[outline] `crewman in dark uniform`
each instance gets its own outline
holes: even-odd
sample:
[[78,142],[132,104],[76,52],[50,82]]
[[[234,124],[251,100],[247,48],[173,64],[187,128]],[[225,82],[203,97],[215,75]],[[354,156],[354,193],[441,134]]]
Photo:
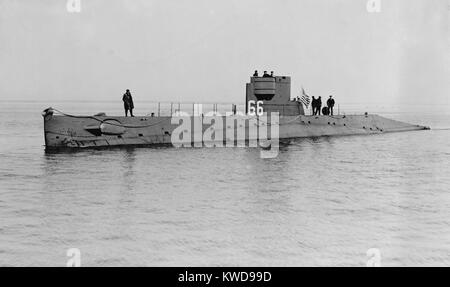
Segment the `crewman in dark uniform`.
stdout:
[[317,100],[317,104],[316,108],[317,106],[317,112],[319,116],[321,114],[321,110],[322,104],[321,96],[319,96],[319,98]]
[[130,112],[130,116],[133,117],[134,117],[133,113],[134,105],[132,97],[130,92],[129,89],[127,89],[125,94],[124,94],[122,99],[124,103],[125,115],[126,116],[128,116],[128,109]]
[[263,76],[264,77],[270,77],[270,75],[266,72],[268,71],[264,71]]
[[312,96],[311,107],[312,107],[313,115],[316,115],[317,105],[317,98],[316,100],[314,96]]
[[333,108],[335,104],[335,102],[331,95],[330,94],[328,101],[327,99],[327,104],[328,110],[330,115],[333,115]]
[[253,77],[258,77],[258,72],[256,69],[253,75]]

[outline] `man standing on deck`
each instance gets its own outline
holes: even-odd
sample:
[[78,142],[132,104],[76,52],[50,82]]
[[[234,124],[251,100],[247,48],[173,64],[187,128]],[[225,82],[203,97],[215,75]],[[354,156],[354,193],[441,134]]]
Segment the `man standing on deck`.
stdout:
[[328,100],[327,101],[327,105],[329,113],[329,115],[333,115],[333,108],[335,104],[335,102],[331,95],[330,95]]
[[319,98],[317,100],[317,104],[316,106],[317,110],[317,114],[319,115],[321,114],[321,110],[322,104],[321,96],[319,96]]
[[312,100],[311,105],[313,113],[313,115],[316,115],[317,105],[317,101],[315,97],[313,96],[312,95]]
[[129,89],[127,89],[125,94],[124,94],[122,99],[124,103],[125,115],[127,118],[128,114],[128,109],[130,112],[130,116],[133,117],[134,117],[133,113],[134,105],[132,97],[130,92]]

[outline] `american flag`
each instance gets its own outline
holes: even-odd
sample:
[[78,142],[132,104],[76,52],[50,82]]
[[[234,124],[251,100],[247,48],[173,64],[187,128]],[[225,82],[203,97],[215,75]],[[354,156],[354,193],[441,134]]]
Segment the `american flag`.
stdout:
[[300,100],[306,107],[307,109],[310,103],[310,99],[309,97],[305,92],[302,86],[302,95],[300,99]]

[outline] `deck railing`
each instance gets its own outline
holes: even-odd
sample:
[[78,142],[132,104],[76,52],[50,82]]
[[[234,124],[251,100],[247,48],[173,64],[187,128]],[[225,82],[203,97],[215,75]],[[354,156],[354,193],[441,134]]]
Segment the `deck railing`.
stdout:
[[148,112],[147,116],[170,116],[178,112],[182,112],[191,115],[198,116],[202,114],[204,115],[210,112],[218,113],[224,115],[228,113],[232,113],[239,112],[245,113],[245,104],[221,103],[192,103],[170,102],[158,102],[156,103],[147,103],[146,108]]

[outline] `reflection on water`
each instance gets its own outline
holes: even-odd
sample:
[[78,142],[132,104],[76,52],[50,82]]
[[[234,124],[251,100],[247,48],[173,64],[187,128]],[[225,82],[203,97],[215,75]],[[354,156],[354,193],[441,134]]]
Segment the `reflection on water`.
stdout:
[[[383,265],[448,265],[450,261],[450,203],[448,193],[450,160],[449,131],[445,130],[366,136],[332,137],[292,140],[280,144],[278,158],[260,159],[260,150],[251,148],[181,149],[169,148],[125,148],[52,153],[45,153],[43,149],[42,120],[38,113],[32,117],[20,116],[30,111],[17,109],[15,118],[6,111],[0,115],[9,119],[1,121],[2,144],[0,148],[0,176],[2,184],[0,190],[0,265],[48,265],[65,266],[67,249],[73,247],[81,249],[82,266],[123,265],[342,265],[365,266],[367,248],[380,248]],[[443,128],[450,118],[439,115],[429,121]]]
[[132,190],[134,189],[134,185],[133,183],[135,179],[134,167],[135,159],[136,154],[135,153],[134,149],[130,148],[129,149],[125,149],[122,155],[123,159],[123,163],[122,163],[124,171],[123,174],[122,178],[123,186],[123,190]]

